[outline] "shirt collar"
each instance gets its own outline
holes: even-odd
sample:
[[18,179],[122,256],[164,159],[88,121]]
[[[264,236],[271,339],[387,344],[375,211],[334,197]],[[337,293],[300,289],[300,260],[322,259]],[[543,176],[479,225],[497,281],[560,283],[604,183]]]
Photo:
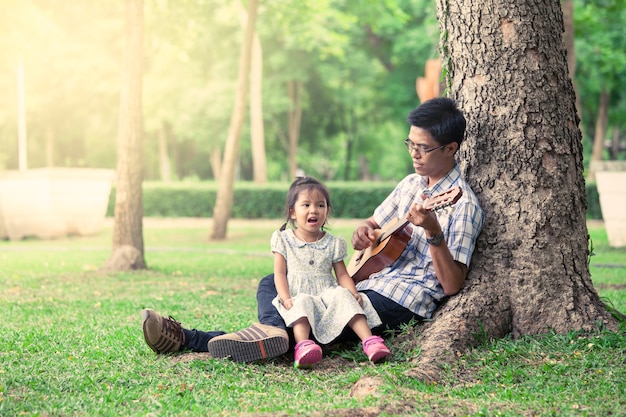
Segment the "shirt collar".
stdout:
[[422,182],[425,186],[424,194],[428,197],[439,194],[448,190],[452,188],[453,184],[456,184],[461,176],[459,165],[455,163],[454,167],[441,179],[433,186],[431,188],[427,188],[427,178],[422,176]]

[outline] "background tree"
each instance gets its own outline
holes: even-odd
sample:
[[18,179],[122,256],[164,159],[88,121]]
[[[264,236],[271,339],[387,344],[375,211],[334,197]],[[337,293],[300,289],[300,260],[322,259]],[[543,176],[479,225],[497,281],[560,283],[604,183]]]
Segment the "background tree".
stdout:
[[[433,0],[350,1],[346,0],[286,0],[262,4],[256,29],[263,46],[262,105],[268,181],[288,180],[295,167],[326,180],[397,180],[411,170],[401,140],[406,131],[402,116],[419,103],[414,87],[416,78],[424,75],[426,60],[439,57],[436,46],[439,33]],[[5,29],[0,40],[0,90],[8,93],[0,96],[0,168],[17,168],[16,65],[22,55],[25,69],[29,167],[35,168],[48,165],[114,168],[116,161],[116,130],[121,14],[125,1],[78,3],[66,8],[60,0],[23,0],[19,2],[0,2],[0,25]],[[241,31],[239,16],[241,3],[224,0],[183,0],[172,2],[145,0],[144,122],[145,138],[142,146],[145,179],[216,180],[219,175],[237,82],[236,78]],[[606,129],[599,137],[623,145],[626,105],[623,95],[626,11],[618,0],[567,0],[564,5],[574,4],[575,38],[577,61],[576,82],[580,100],[579,113],[583,119],[585,167],[590,160],[602,85],[609,94]],[[242,137],[236,163],[236,180],[253,181],[255,166],[252,133],[259,131],[246,121],[241,130]],[[288,83],[300,86],[298,100],[290,101]],[[602,157],[624,158],[626,154],[615,146]],[[288,160],[290,130],[298,148]],[[290,111],[294,122],[289,130]]]
[[253,166],[253,181],[258,184],[263,184],[267,182],[267,164],[264,128],[263,111],[262,74],[263,64],[262,47],[260,38],[255,31],[251,54],[250,93],[250,117],[251,155]]
[[[626,26],[626,10],[621,0],[604,0],[598,1],[574,0],[575,42],[577,62],[576,83],[580,98],[580,111],[583,122],[585,144],[588,160],[601,160],[607,157],[605,153],[605,141],[611,137],[611,132],[617,132],[618,139],[626,124],[626,120],[623,116],[626,110],[626,97],[623,86],[626,81],[626,38],[623,31]],[[593,181],[594,173],[589,171],[588,179]],[[617,152],[610,157],[617,158]]]
[[106,5],[99,2],[87,2],[59,8],[57,0],[25,1],[16,2],[0,2],[0,24],[4,33],[0,40],[3,52],[0,56],[0,123],[0,169],[15,169],[17,165],[17,96],[16,75],[17,63],[21,60],[24,65],[28,143],[28,168],[38,168],[44,166],[70,166],[111,167],[115,159],[115,144],[111,139],[115,134],[115,111],[119,92],[117,88],[120,45],[118,39],[121,25],[119,18],[122,3]]
[[258,0],[249,0],[245,35],[240,48],[240,59],[238,75],[238,85],[235,98],[235,104],[232,112],[222,167],[220,172],[219,185],[213,216],[213,229],[210,239],[224,239],[226,235],[227,224],[232,210],[234,188],[234,178],[238,155],[241,130],[245,113],[248,91],[250,66],[258,4]]
[[142,169],[141,146],[143,134],[142,112],[143,40],[143,0],[127,0],[125,35],[126,41],[124,49],[119,114],[118,139],[118,160],[116,172],[116,190],[115,213],[113,232],[113,245],[111,257],[105,262],[104,270],[115,270],[140,269],[145,268],[142,226],[143,207],[142,202]]
[[576,329],[590,330],[600,324],[614,328],[615,322],[600,300],[591,282],[588,265],[588,237],[585,219],[585,199],[581,144],[573,87],[569,77],[562,36],[563,18],[559,0],[552,0],[540,3],[528,0],[512,3],[500,0],[454,0],[437,2],[442,37],[441,44],[450,96],[459,102],[468,120],[467,140],[461,148],[460,156],[462,171],[476,192],[486,213],[486,224],[479,239],[469,275],[462,292],[448,301],[436,314],[436,320],[425,325],[419,337],[422,352],[411,375],[426,380],[437,379],[440,364],[479,342],[506,336],[536,335],[552,331],[561,333]]

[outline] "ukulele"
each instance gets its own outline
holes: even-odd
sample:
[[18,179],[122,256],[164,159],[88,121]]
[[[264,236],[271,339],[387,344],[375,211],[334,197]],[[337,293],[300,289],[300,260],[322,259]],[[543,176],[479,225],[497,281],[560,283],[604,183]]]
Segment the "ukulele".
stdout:
[[[372,274],[378,272],[398,259],[398,258],[404,250],[412,234],[412,228],[408,220],[397,219],[382,229],[374,229],[375,239],[373,244],[369,247],[354,253],[347,267],[348,272],[355,283],[366,279]],[[462,191],[460,187],[454,187],[454,188],[429,198],[423,203],[425,208],[431,211],[436,211],[455,204],[462,197]]]

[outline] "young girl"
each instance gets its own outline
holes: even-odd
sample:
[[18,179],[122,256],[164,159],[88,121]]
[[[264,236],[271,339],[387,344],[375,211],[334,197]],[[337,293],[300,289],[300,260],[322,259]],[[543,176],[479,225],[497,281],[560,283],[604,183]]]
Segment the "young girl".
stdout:
[[[271,248],[274,255],[274,277],[278,296],[273,302],[288,327],[292,327],[296,342],[294,366],[298,368],[309,368],[322,358],[322,348],[311,339],[311,333],[320,344],[328,344],[337,338],[348,325],[362,341],[363,350],[371,362],[378,362],[391,353],[379,336],[373,336],[370,329],[381,324],[380,318],[367,297],[358,293],[343,261],[347,255],[347,245],[343,238],[333,236],[323,230],[331,207],[329,193],[324,185],[312,177],[302,177],[293,182],[289,190],[286,201],[287,222],[293,227],[287,230],[287,223],[272,235]],[[335,273],[336,279],[332,276],[332,269]]]

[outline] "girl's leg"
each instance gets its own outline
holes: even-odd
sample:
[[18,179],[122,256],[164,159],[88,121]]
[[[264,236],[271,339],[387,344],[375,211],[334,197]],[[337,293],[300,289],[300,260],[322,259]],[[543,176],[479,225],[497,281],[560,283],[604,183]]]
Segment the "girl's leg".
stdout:
[[377,362],[382,360],[391,353],[390,351],[384,343],[383,339],[378,336],[373,336],[371,331],[367,324],[367,321],[364,315],[359,315],[354,316],[348,325],[359,337],[362,341],[363,349],[369,360],[373,362]]
[[294,368],[311,368],[316,363],[320,361],[322,357],[322,348],[312,340],[309,339],[311,330],[309,321],[305,316],[294,323],[293,328],[294,336],[297,343],[294,350]]
[[307,318],[306,317],[302,317],[293,324],[293,330],[294,336],[296,343],[305,340],[309,339],[310,337],[311,328]]
[[365,315],[359,314],[353,317],[348,324],[348,327],[352,329],[359,339],[364,340],[368,337],[372,335],[371,329],[369,327]]

